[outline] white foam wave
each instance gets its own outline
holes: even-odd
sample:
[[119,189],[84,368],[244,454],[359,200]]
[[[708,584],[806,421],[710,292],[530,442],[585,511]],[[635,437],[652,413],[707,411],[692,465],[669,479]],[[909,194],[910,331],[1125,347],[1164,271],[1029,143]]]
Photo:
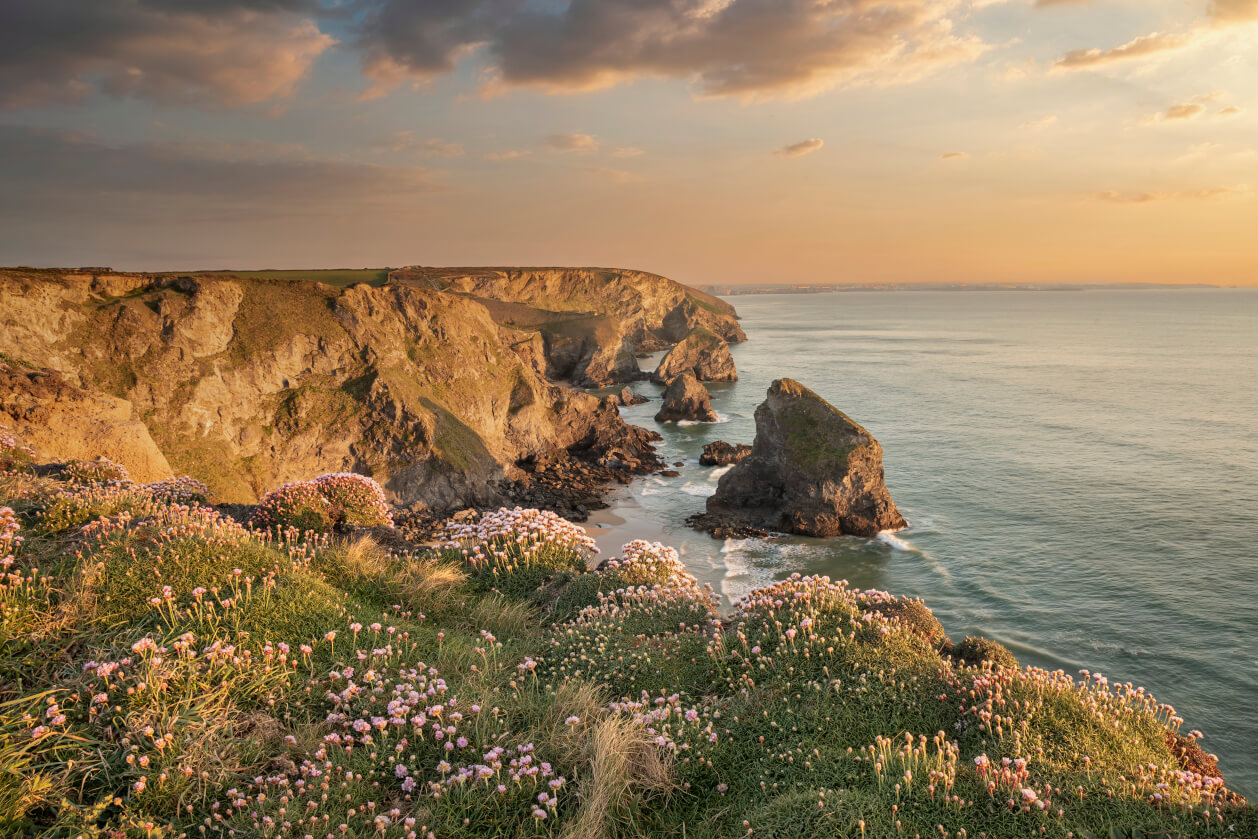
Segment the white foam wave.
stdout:
[[882,542],[897,550],[908,552],[918,552],[917,549],[905,540],[895,535],[893,531],[884,530],[877,534],[877,540]]
[[710,425],[730,422],[730,417],[722,414],[720,412],[716,412],[717,419],[712,422],[705,422],[690,420],[680,420],[675,423],[679,426]]
[[718,467],[714,469],[709,473],[707,478],[710,482],[715,483],[725,474],[729,472],[733,468],[734,464]]
[[710,484],[706,483],[689,482],[681,487],[682,492],[693,496],[706,497],[710,497],[714,495],[716,491],[716,487]]

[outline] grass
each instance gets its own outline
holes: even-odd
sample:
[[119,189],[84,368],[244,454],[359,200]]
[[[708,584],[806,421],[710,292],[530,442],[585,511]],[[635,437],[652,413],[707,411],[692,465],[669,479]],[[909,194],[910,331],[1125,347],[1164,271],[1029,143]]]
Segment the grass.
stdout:
[[315,281],[339,288],[346,288],[363,283],[374,286],[381,286],[387,284],[390,268],[380,269],[328,269],[240,271],[228,270],[195,272],[200,276],[229,279],[276,280],[288,281]]
[[[973,663],[947,655],[947,638],[923,604],[799,575],[753,594],[723,618],[672,550],[637,541],[593,572],[594,547],[580,529],[550,514],[509,509],[449,527],[443,546],[397,553],[368,538],[245,528],[207,509],[172,503],[171,487],[71,483],[77,471],[0,474],[0,836],[256,836],[480,838],[785,837],[1258,836],[1258,815],[1212,778],[1184,770],[1167,742],[1184,722],[1144,691],[1091,675],[1082,679],[1019,666],[972,638],[960,645]],[[49,500],[87,492],[92,515],[49,515]]]

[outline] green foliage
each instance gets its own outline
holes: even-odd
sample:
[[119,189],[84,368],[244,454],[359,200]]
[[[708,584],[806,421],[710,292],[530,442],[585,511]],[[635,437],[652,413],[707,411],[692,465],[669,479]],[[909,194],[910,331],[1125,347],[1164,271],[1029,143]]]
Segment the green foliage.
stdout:
[[987,662],[1000,667],[1016,667],[1018,663],[1016,657],[1003,645],[996,641],[978,636],[967,636],[964,640],[956,645],[953,652],[954,656],[960,660],[970,664],[979,664],[983,662]]
[[941,630],[920,603],[799,575],[757,592],[719,622],[712,597],[664,546],[635,541],[595,572],[586,572],[593,550],[580,528],[537,511],[505,510],[450,528],[445,546],[431,552],[395,553],[370,540],[249,529],[146,487],[144,505],[122,505],[67,538],[38,515],[5,511],[39,499],[100,489],[23,475],[18,497],[0,499],[0,718],[0,836],[328,836],[364,839],[511,837],[765,837],[1030,836],[1115,838],[1258,836],[1258,816],[1215,780],[1183,769],[1170,746],[1182,720],[1142,691],[1089,675],[1083,682],[1058,673],[941,658],[936,649]]

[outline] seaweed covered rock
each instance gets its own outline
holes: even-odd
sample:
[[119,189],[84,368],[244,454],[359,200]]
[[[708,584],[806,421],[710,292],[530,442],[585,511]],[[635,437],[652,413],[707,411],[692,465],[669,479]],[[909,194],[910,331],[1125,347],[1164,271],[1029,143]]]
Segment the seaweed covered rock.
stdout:
[[667,353],[651,377],[658,383],[667,383],[683,373],[692,372],[698,380],[707,382],[718,381],[734,382],[738,378],[733,359],[726,341],[714,333],[702,327],[696,327]]
[[698,381],[692,373],[688,372],[673,379],[664,393],[664,405],[654,417],[657,422],[679,421],[714,422],[718,419],[710,404],[710,397],[706,389]]
[[732,444],[719,440],[704,445],[703,451],[699,459],[700,465],[711,466],[724,466],[736,464],[751,454],[752,446],[745,444]]
[[885,486],[881,447],[868,431],[807,388],[790,379],[775,380],[755,414],[757,430],[751,453],[721,478],[715,495],[707,500],[707,512],[745,520],[753,525],[779,531],[819,537],[849,534],[871,537],[879,532],[907,526]]

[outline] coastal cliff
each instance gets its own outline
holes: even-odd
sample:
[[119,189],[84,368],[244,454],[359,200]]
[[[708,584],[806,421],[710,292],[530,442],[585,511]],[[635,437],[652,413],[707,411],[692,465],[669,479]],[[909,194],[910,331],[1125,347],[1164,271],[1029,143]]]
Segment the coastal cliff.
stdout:
[[[395,504],[437,508],[501,501],[503,482],[527,480],[526,469],[573,454],[631,472],[653,467],[652,433],[623,423],[613,403],[552,382],[565,377],[587,385],[637,377],[633,351],[657,344],[689,321],[722,324],[727,334],[742,336],[729,306],[668,280],[639,272],[487,269],[501,284],[473,281],[479,274],[444,273],[435,284],[398,271],[385,282],[341,287],[304,279],[251,274],[160,275],[11,269],[0,271],[0,353],[27,368],[49,371],[79,395],[84,417],[101,413],[88,405],[109,401],[109,416],[151,436],[157,452],[148,460],[204,480],[223,502],[251,502],[268,488],[323,472],[351,470],[376,476]],[[135,449],[93,438],[100,453],[135,464]],[[50,434],[40,445],[49,457],[77,457]],[[533,301],[553,307],[546,312],[514,299],[535,286],[546,290]]]

